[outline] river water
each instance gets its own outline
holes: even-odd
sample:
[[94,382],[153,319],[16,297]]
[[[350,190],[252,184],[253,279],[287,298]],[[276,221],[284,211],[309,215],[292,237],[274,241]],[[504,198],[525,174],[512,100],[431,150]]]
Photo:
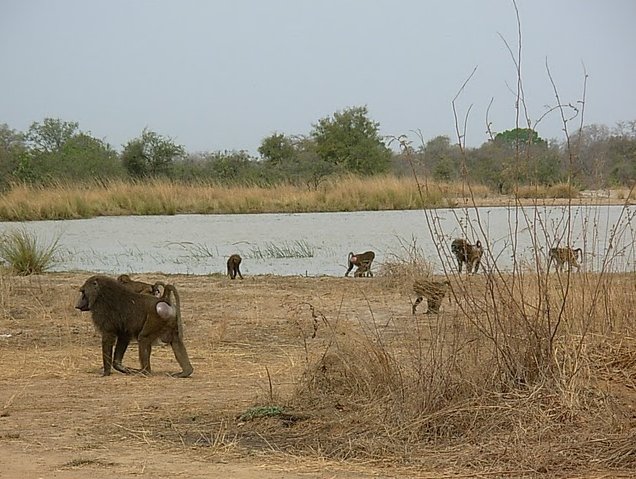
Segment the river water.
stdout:
[[499,269],[510,270],[515,261],[525,267],[534,267],[535,250],[543,262],[550,246],[571,244],[584,249],[584,268],[590,270],[635,271],[636,208],[614,206],[544,207],[528,208],[486,207],[475,209],[450,209],[337,213],[143,216],[104,217],[78,220],[18,222],[0,222],[0,233],[16,228],[23,228],[35,235],[42,245],[58,240],[59,262],[53,269],[57,271],[79,270],[111,274],[155,272],[191,274],[206,274],[224,272],[226,258],[234,252],[244,257],[241,269],[244,274],[307,275],[343,275],[346,269],[348,252],[376,251],[376,271],[382,262],[409,258],[408,251],[415,249],[430,261],[435,272],[451,267],[450,240],[463,236],[474,242],[478,239],[488,248],[486,268],[495,261]]

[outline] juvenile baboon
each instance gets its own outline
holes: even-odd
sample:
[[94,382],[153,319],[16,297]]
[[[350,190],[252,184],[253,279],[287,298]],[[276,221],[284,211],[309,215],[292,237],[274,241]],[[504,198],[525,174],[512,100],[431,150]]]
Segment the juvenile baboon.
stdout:
[[[157,339],[171,346],[182,371],[171,375],[178,377],[189,377],[193,371],[183,340],[178,293],[173,285],[165,285],[161,298],[148,294],[136,293],[117,280],[103,275],[95,275],[86,280],[80,289],[80,296],[75,307],[81,311],[91,311],[93,322],[102,337],[103,376],[111,375],[111,368],[124,373],[139,372],[143,374],[151,374],[150,358],[152,345]],[[123,358],[130,341],[137,339],[141,369],[128,368],[123,365]],[[174,294],[174,302],[170,300],[170,294]]]
[[242,275],[240,271],[240,264],[242,260],[241,256],[237,254],[232,254],[227,261],[227,274],[232,280],[236,278],[237,274],[241,279],[243,279]]
[[451,246],[451,251],[455,256],[458,264],[459,272],[461,274],[463,263],[466,263],[468,274],[477,272],[478,271],[483,253],[483,248],[480,241],[478,240],[475,245],[471,245],[467,240],[458,238],[452,241]]
[[[156,281],[152,287],[153,295],[159,299],[160,301],[157,306],[158,309],[162,309],[163,315],[174,315],[177,322],[178,332],[179,337],[183,338],[183,325],[181,317],[179,293],[174,285],[165,283],[161,281]],[[172,310],[168,309],[168,306],[172,308]]]
[[155,292],[152,285],[141,281],[133,280],[131,278],[128,274],[122,274],[117,277],[117,280],[129,289],[134,292],[148,294],[155,294]]
[[375,257],[375,253],[372,251],[365,251],[367,252],[356,254],[350,252],[348,256],[348,268],[345,274],[346,278],[355,265],[357,268],[354,273],[354,277],[371,276],[372,278],[373,274],[371,268],[372,263]]
[[450,281],[416,280],[413,285],[413,290],[417,296],[417,297],[412,307],[412,314],[415,315],[417,306],[422,302],[423,298],[427,298],[427,304],[428,308],[425,314],[438,314],[443,299],[447,293],[450,286]]
[[549,249],[549,257],[548,268],[553,261],[555,262],[557,271],[561,272],[565,263],[567,263],[570,271],[573,265],[577,270],[577,272],[580,271],[580,265],[578,262],[579,255],[582,255],[582,249],[580,248],[573,249],[568,247],[561,248],[556,247]]

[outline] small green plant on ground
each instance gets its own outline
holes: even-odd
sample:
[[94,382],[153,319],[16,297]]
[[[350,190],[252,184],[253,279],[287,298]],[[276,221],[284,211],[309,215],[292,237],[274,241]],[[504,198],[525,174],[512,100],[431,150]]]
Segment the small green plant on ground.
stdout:
[[240,415],[239,418],[240,421],[248,421],[256,418],[265,417],[272,417],[279,416],[284,413],[284,409],[279,406],[256,406],[250,408]]
[[42,244],[38,239],[36,235],[22,228],[7,231],[0,236],[0,260],[6,263],[15,274],[24,275],[38,274],[46,271],[56,264],[59,241],[59,237],[49,244]]

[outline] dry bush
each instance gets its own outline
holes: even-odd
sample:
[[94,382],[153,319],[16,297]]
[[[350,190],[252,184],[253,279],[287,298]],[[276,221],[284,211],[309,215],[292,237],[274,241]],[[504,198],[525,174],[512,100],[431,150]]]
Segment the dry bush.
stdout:
[[432,274],[432,267],[430,262],[426,257],[422,248],[418,246],[416,238],[414,237],[408,242],[398,238],[401,249],[396,253],[388,253],[385,260],[379,266],[379,270],[378,275],[383,284],[389,287],[397,288],[408,291],[411,289],[414,281],[420,279],[428,277]]
[[[636,466],[636,444],[631,431],[630,390],[636,383],[636,340],[625,338],[635,327],[636,294],[633,275],[525,275],[521,277],[484,275],[469,278],[453,286],[459,303],[452,311],[413,321],[394,320],[390,328],[323,319],[329,336],[320,345],[310,343],[306,370],[288,406],[313,418],[296,426],[292,449],[318,452],[329,457],[403,461],[440,469],[449,466],[478,470],[489,467],[498,470],[546,471],[585,470],[599,463],[614,469]],[[618,382],[611,387],[598,378],[601,370]],[[474,444],[479,444],[479,456],[475,456]]]
[[580,193],[578,188],[574,185],[562,182],[550,186],[540,185],[520,185],[516,187],[514,193],[517,198],[530,199],[544,199],[567,198],[578,198]]

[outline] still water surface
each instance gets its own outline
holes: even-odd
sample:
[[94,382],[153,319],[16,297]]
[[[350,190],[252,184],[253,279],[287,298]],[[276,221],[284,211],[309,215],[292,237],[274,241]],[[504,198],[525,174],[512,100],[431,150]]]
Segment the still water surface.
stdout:
[[[485,207],[474,210],[455,209],[336,213],[144,216],[106,217],[78,220],[18,222],[0,222],[0,233],[16,227],[24,227],[46,245],[59,237],[60,263],[53,269],[57,271],[80,270],[112,274],[154,272],[196,274],[224,272],[226,257],[235,252],[243,257],[241,268],[244,274],[309,275],[343,275],[346,269],[348,252],[375,251],[377,264],[396,257],[407,258],[406,250],[415,245],[430,260],[437,273],[452,263],[448,244],[454,237],[466,237],[473,241],[479,238],[492,254],[488,262],[495,261],[500,269],[512,269],[513,259],[523,264],[533,265],[534,250],[532,238],[536,238],[540,255],[544,257],[549,246],[567,244],[568,209],[563,207],[545,207],[521,209],[502,207]],[[609,206],[571,207],[569,217],[571,244],[585,248],[585,269],[599,270],[610,251],[610,269],[616,271],[635,271],[636,208]],[[306,258],[272,258],[267,255],[273,243],[289,250],[308,249],[313,256]],[[435,244],[441,245],[439,254]]]

